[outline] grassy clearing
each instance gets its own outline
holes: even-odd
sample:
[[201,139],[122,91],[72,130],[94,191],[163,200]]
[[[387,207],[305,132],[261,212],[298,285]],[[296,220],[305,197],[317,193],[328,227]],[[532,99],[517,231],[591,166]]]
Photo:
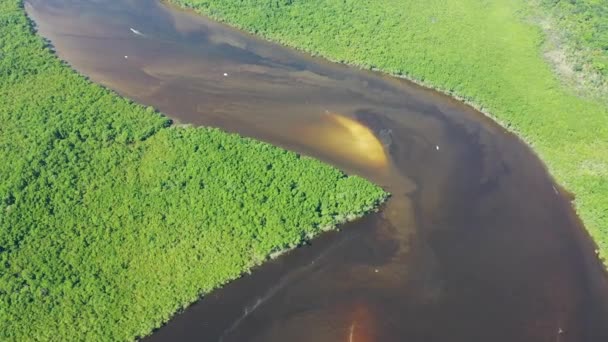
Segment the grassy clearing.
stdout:
[[580,0],[576,1],[560,0],[530,0],[532,14],[531,18],[541,26],[546,36],[545,55],[561,78],[572,88],[578,90],[581,95],[595,98],[608,104],[608,0]]
[[387,196],[381,189],[358,177],[348,177],[339,171],[316,161],[249,139],[227,134],[215,129],[170,127],[170,121],[153,110],[137,105],[87,81],[58,60],[32,31],[19,0],[0,0],[0,200],[0,340],[47,340],[68,341],[130,340],[146,334],[203,294],[239,276],[277,251],[298,245],[326,228],[361,215],[377,206]]
[[608,0],[579,0],[575,1],[559,0],[536,0],[535,4],[540,7],[547,10],[557,25],[565,39],[569,52],[573,54],[580,50],[580,59],[575,67],[579,71],[585,68],[597,73],[604,77],[608,77]]
[[[562,84],[542,55],[541,49],[544,39],[541,29],[529,21],[532,8],[524,0],[449,0],[445,1],[381,0],[369,2],[353,0],[245,0],[236,2],[229,0],[171,0],[177,4],[191,8],[270,39],[337,61],[380,70],[412,79],[461,98],[490,114],[504,126],[517,133],[530,144],[545,162],[557,181],[576,195],[575,207],[599,247],[601,256],[606,260],[608,254],[608,108],[600,101],[581,98],[571,89]],[[595,0],[587,3],[603,3]],[[571,31],[575,37],[579,31]]]

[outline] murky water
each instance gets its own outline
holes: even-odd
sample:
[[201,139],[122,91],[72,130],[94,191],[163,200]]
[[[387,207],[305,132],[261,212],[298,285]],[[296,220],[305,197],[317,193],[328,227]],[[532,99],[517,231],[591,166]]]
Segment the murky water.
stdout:
[[593,255],[593,248],[573,215],[567,199],[556,189],[538,159],[520,141],[477,112],[452,99],[401,80],[325,62],[258,39],[196,15],[150,0],[27,0],[26,7],[44,37],[50,38],[60,57],[93,80],[143,104],[152,105],[182,123],[215,126],[310,155],[378,183],[394,195],[380,212],[314,240],[311,245],[291,252],[202,299],[150,336],[148,340],[251,341],[464,341],[548,341],[608,341],[608,292],[603,270]]

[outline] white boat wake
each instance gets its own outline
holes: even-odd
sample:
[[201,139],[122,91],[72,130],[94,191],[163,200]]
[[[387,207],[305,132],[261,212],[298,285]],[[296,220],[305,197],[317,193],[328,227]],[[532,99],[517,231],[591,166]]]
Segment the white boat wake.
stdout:
[[[328,255],[346,242],[352,240],[355,236],[351,236],[341,241],[327,249],[309,263],[297,270],[281,278],[277,284],[273,286],[262,296],[257,298],[253,304],[245,307],[241,316],[236,319],[230,327],[223,332],[219,339],[219,342],[223,342],[225,338],[238,328],[241,323],[245,320],[261,306],[276,294],[288,285],[295,281],[296,281],[312,267],[316,267],[317,262]],[[354,329],[353,325],[350,330]]]
[[137,30],[133,28],[130,28],[130,31],[136,35],[141,36],[145,36],[144,34]]

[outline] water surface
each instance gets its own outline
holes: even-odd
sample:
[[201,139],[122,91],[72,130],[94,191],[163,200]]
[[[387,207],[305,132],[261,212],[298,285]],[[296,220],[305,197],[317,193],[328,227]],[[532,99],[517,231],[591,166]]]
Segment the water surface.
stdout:
[[199,16],[150,0],[27,0],[26,8],[43,36],[49,38],[61,58],[90,78],[140,103],[156,107],[181,123],[213,126],[262,140],[321,159],[350,173],[362,175],[393,193],[382,211],[314,240],[311,245],[294,251],[255,270],[252,274],[208,295],[147,338],[158,341],[190,340],[209,341],[385,341],[518,341],[523,342],[608,341],[607,288],[603,270],[593,255],[593,248],[570,208],[569,202],[546,173],[542,164],[521,141],[473,109],[445,96],[398,79],[326,62],[267,42]]

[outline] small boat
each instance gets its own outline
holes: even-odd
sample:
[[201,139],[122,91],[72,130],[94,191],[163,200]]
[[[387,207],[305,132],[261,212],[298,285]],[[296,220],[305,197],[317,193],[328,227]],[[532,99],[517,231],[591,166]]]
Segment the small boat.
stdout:
[[132,32],[137,35],[142,36],[144,36],[141,32],[133,28],[130,28],[131,32]]

